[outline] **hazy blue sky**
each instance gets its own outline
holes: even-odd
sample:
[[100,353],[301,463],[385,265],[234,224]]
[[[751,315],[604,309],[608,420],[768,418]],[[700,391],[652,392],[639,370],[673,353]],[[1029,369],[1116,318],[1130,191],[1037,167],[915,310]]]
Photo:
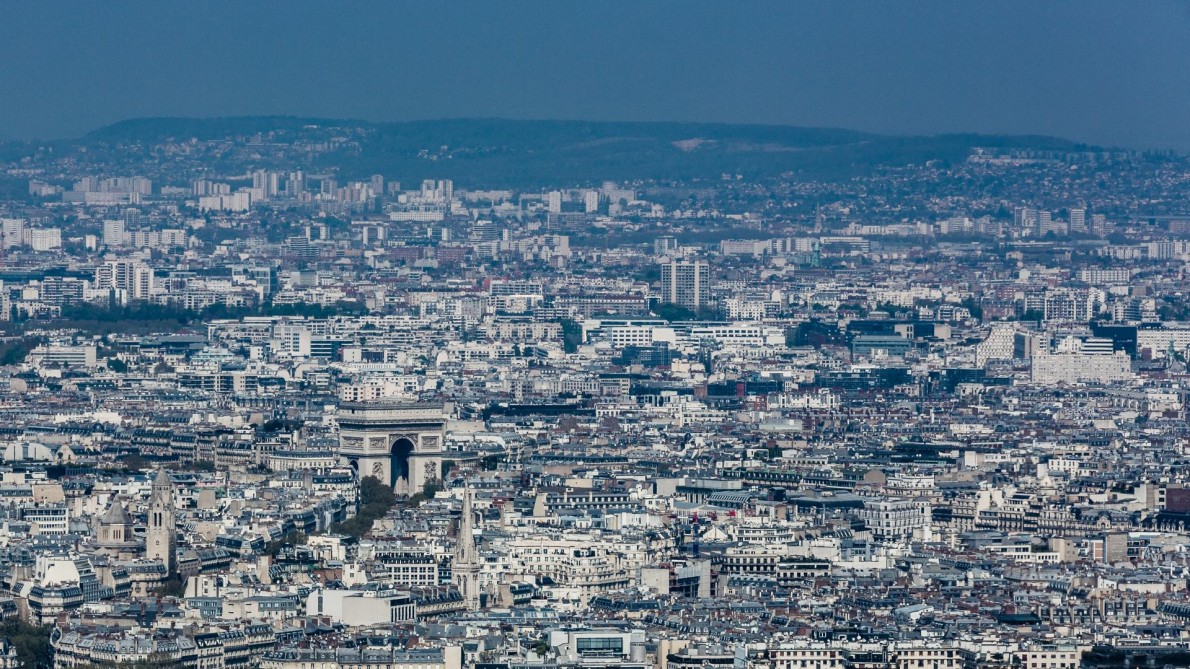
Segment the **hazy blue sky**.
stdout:
[[282,114],[393,120],[470,116],[607,120],[673,120],[775,123],[905,133],[968,131],[1050,134],[1100,143],[1190,148],[1190,2],[1005,1],[985,2],[569,2],[565,1],[377,2],[236,1],[72,2],[5,0],[0,5],[0,136],[27,138],[75,135],[129,117]]

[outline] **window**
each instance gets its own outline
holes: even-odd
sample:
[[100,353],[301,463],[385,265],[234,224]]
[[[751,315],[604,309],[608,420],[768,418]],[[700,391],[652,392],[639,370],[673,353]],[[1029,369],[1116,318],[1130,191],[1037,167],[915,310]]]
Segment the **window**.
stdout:
[[576,640],[576,650],[581,655],[598,655],[623,654],[623,640],[619,637],[581,637]]

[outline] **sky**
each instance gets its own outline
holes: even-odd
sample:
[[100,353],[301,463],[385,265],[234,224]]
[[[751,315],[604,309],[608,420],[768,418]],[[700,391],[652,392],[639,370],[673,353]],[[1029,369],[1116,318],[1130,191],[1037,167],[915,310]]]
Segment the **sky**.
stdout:
[[126,118],[161,116],[199,117],[274,114],[393,121],[458,117],[632,121],[736,122],[845,128],[895,134],[971,132],[1051,135],[1108,146],[1190,149],[1190,1],[1103,2],[1099,0],[897,1],[600,1],[538,0],[446,2],[352,1],[86,1],[4,0],[0,5],[0,138],[68,138]]

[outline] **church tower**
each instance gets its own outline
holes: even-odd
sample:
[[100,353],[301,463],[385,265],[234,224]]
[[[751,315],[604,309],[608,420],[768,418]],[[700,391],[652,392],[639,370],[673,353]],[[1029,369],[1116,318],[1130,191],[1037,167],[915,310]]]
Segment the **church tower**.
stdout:
[[473,535],[474,517],[471,488],[465,488],[464,492],[462,512],[452,566],[452,579],[457,587],[469,611],[479,610],[480,598],[479,575],[481,566]]
[[164,469],[160,469],[153,484],[149,507],[145,551],[146,558],[160,560],[165,566],[167,574],[173,576],[175,568],[176,533],[172,482]]

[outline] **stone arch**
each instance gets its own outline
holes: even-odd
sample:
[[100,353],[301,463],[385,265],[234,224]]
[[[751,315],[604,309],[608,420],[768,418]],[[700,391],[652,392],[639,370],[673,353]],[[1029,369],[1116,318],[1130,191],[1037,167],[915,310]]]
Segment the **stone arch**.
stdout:
[[410,456],[416,451],[416,445],[413,440],[407,437],[399,437],[392,441],[390,449],[391,458],[390,467],[390,485],[395,487],[400,480],[411,480],[410,463]]

